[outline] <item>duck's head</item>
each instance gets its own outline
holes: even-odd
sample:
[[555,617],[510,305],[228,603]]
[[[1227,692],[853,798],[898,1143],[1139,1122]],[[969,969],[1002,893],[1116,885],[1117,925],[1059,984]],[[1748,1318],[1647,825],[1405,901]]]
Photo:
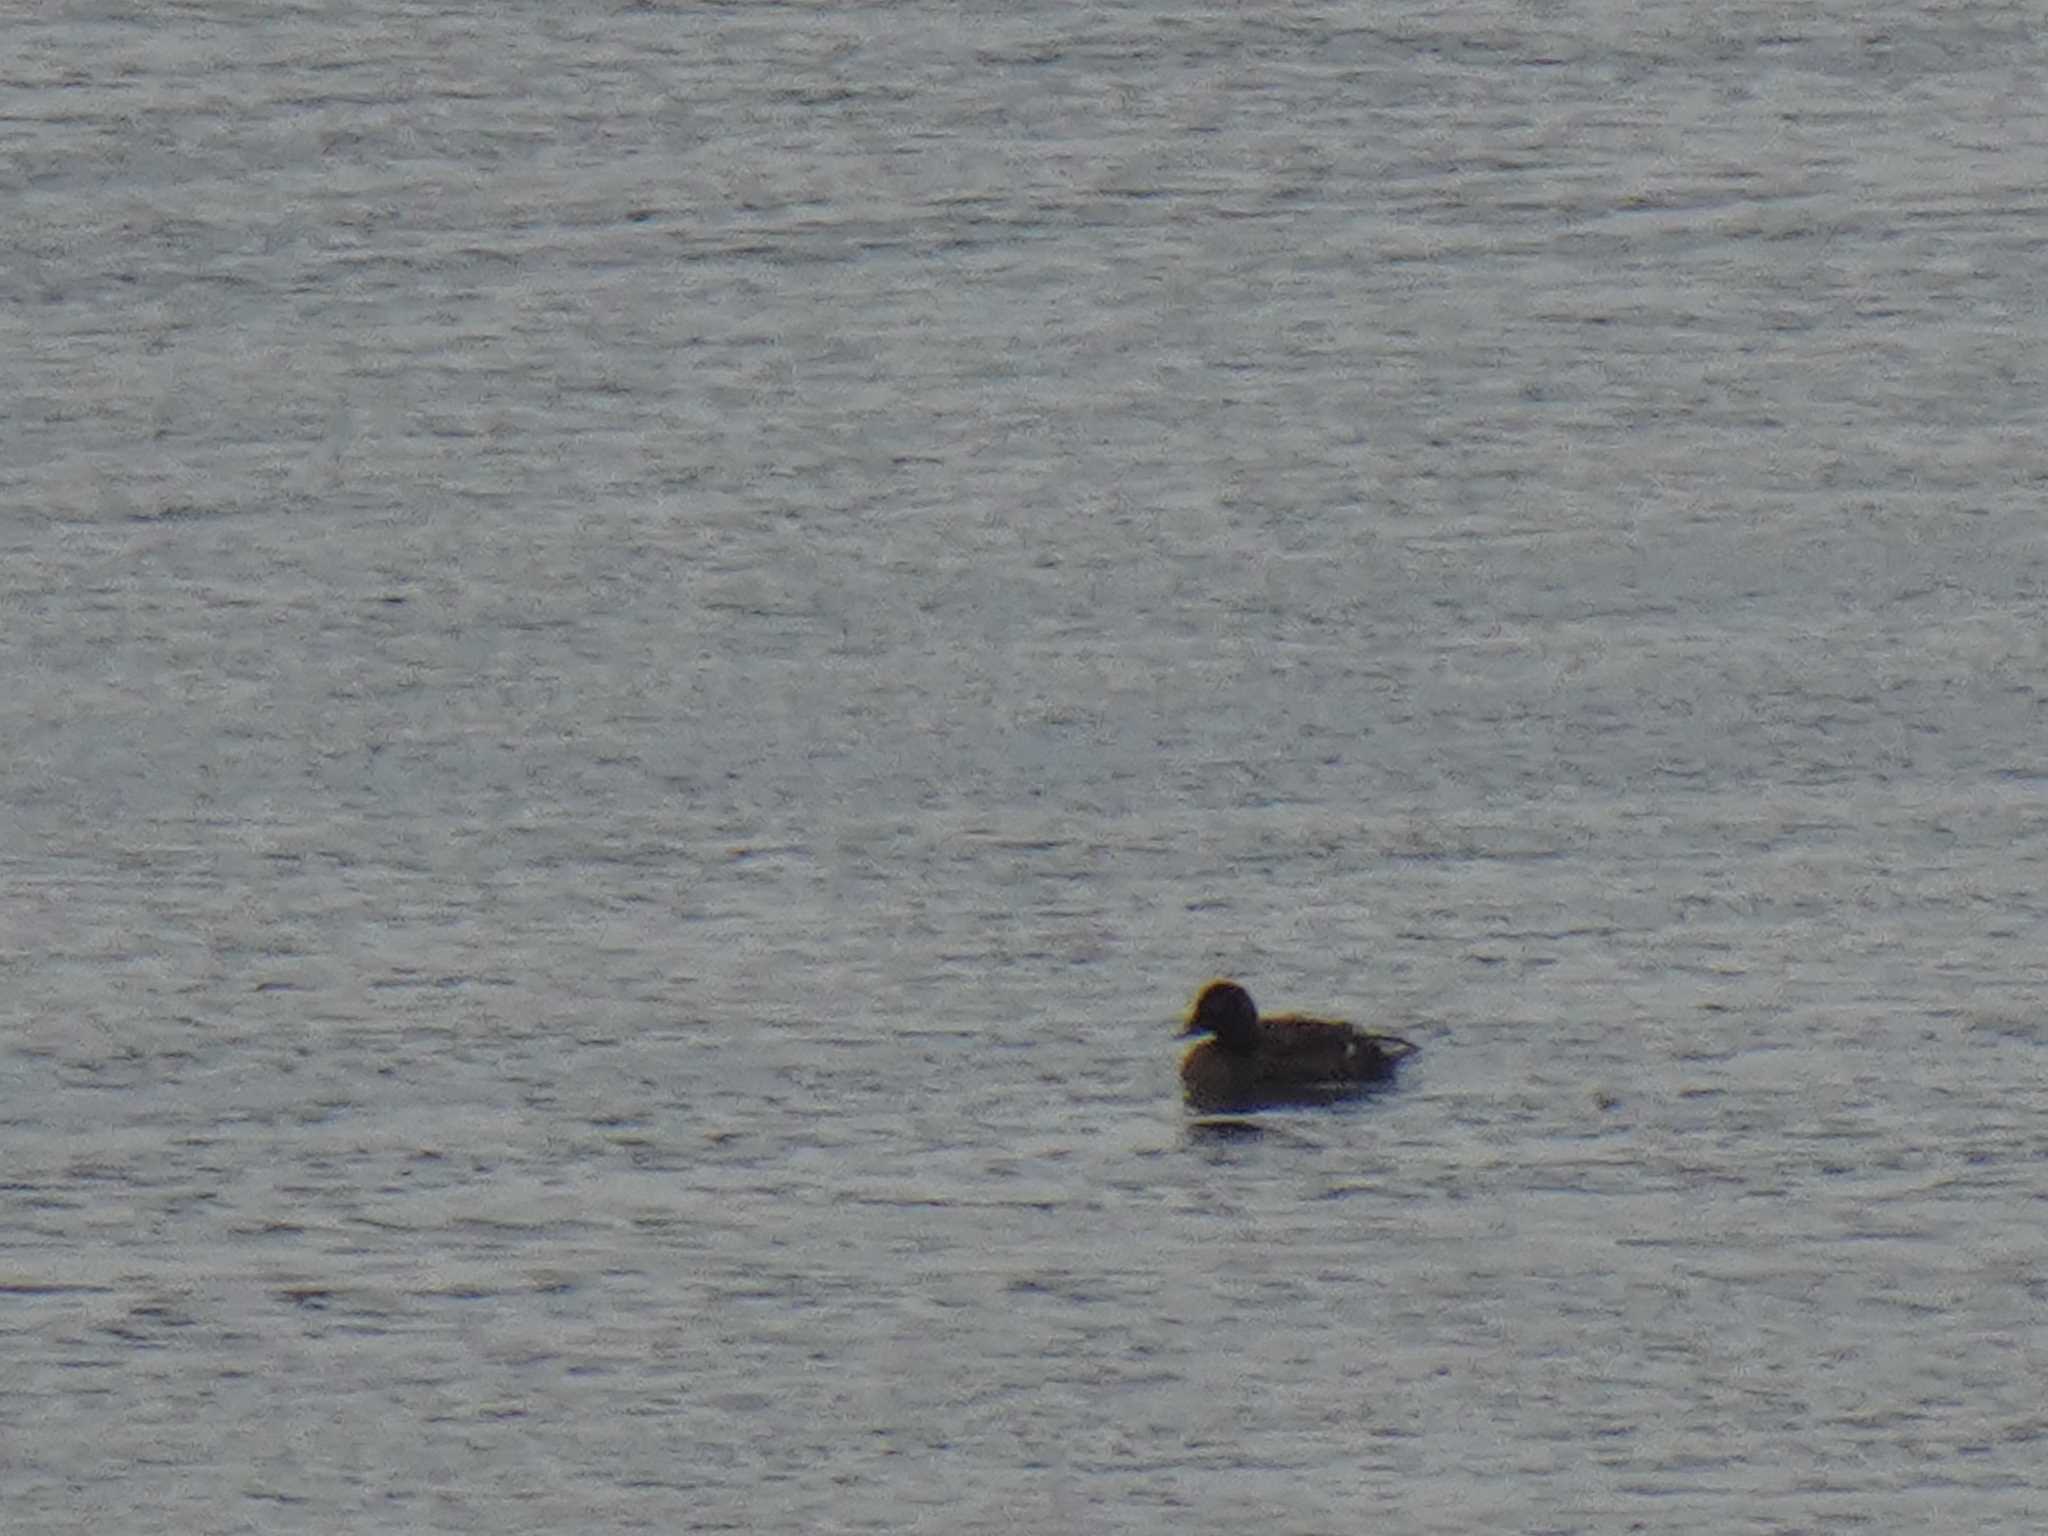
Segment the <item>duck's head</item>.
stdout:
[[1183,1036],[1214,1034],[1226,1048],[1249,1046],[1257,1034],[1258,1014],[1249,993],[1239,984],[1226,980],[1217,980],[1206,985],[1197,997],[1182,1032]]

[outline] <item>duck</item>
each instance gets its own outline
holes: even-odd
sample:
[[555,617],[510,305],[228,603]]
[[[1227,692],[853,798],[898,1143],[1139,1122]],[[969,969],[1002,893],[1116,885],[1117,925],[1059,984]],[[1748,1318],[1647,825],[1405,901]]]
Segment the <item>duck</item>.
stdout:
[[1185,1053],[1180,1074],[1188,1105],[1202,1111],[1230,1111],[1273,1106],[1330,1103],[1392,1078],[1397,1064],[1418,1051],[1417,1044],[1397,1036],[1364,1030],[1345,1022],[1289,1014],[1261,1017],[1248,991],[1235,981],[1220,979],[1204,985],[1188,1015],[1181,1037],[1207,1036]]

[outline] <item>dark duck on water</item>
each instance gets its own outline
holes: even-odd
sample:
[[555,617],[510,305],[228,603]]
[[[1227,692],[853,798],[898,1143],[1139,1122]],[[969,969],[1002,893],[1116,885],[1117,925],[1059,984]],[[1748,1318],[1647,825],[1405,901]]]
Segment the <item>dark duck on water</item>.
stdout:
[[1209,1112],[1332,1102],[1391,1079],[1398,1063],[1418,1050],[1415,1044],[1400,1037],[1363,1030],[1344,1022],[1291,1015],[1260,1017],[1247,990],[1233,981],[1217,980],[1204,987],[1189,1014],[1183,1036],[1210,1036],[1189,1050],[1181,1065],[1181,1078],[1189,1106]]

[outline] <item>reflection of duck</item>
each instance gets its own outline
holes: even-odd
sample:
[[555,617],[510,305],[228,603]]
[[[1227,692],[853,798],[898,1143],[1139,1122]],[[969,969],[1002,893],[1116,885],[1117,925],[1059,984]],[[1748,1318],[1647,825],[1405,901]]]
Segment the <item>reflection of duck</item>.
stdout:
[[1220,980],[1207,985],[1196,1000],[1182,1035],[1212,1036],[1190,1049],[1182,1063],[1181,1076],[1188,1104],[1203,1111],[1240,1110],[1274,1105],[1326,1103],[1392,1078],[1396,1064],[1419,1049],[1414,1043],[1399,1037],[1362,1030],[1347,1023],[1289,1015],[1261,1018],[1247,990],[1232,981]]

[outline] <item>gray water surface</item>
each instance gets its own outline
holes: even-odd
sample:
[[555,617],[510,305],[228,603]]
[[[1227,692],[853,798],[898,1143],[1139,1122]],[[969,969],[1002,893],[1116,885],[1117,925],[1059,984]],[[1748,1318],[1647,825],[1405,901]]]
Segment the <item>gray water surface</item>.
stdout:
[[[2048,1122],[2043,1122],[2048,319],[2040,246],[2048,70],[2038,15],[2023,6],[476,6],[62,7],[10,23],[0,155],[0,734],[0,1498],[13,1531],[1729,1532],[2039,1530],[2048,1515]],[[1208,975],[1422,1042],[1397,1090],[1225,1138],[1194,1127],[1176,1098],[1174,1026]]]

